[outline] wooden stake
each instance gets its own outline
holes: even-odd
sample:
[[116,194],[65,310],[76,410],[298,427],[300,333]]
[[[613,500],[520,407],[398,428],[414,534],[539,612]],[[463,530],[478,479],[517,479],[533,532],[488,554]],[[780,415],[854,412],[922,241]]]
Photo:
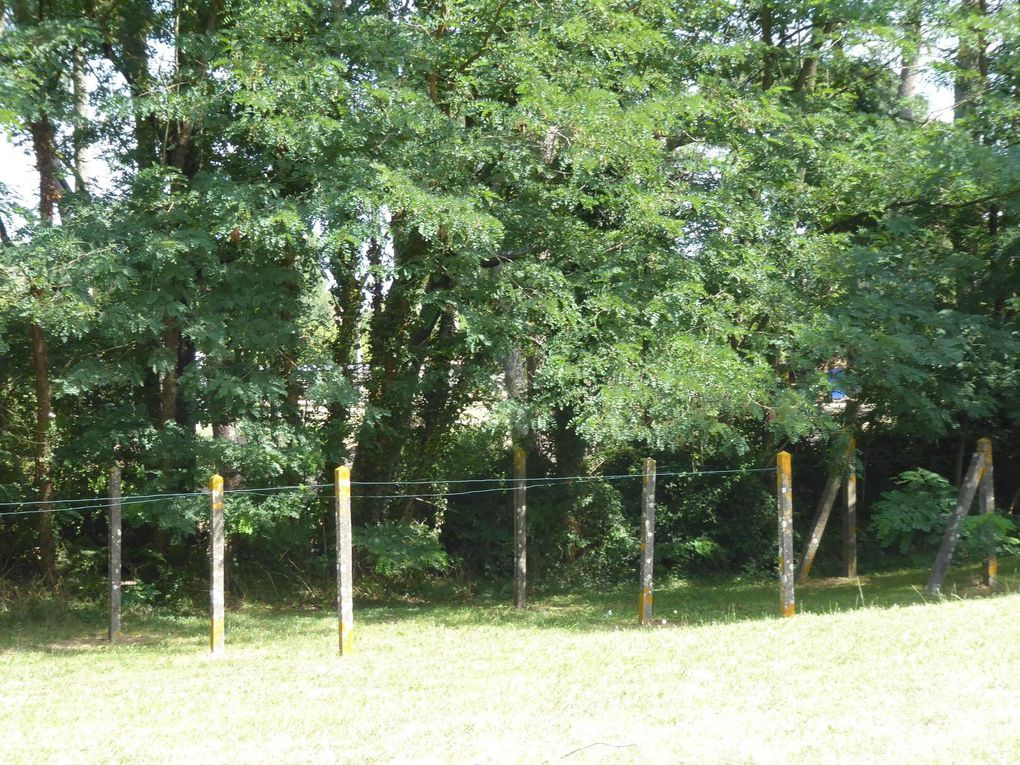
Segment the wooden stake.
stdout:
[[[990,439],[985,438],[978,440],[978,449],[983,451],[986,469],[979,488],[980,512],[984,515],[994,514],[995,510],[994,485],[994,467],[992,455],[992,444]],[[986,528],[986,535],[987,557],[984,568],[983,576],[984,584],[991,589],[997,586],[997,573],[998,569],[994,535],[990,528]]]
[[777,495],[779,550],[779,570],[781,590],[781,613],[783,617],[792,617],[795,613],[793,529],[792,474],[792,456],[784,450],[777,454]]
[[514,498],[515,572],[515,607],[522,610],[526,604],[526,564],[527,536],[526,513],[526,451],[522,448],[516,448],[514,455]]
[[843,519],[843,553],[844,577],[853,578],[857,576],[857,486],[856,463],[856,440],[851,438],[848,450],[849,462],[845,490],[845,507]]
[[121,583],[122,553],[121,467],[115,466],[111,469],[109,482],[110,504],[108,545],[109,557],[109,596],[110,618],[108,636],[110,643],[116,643],[122,636],[121,623],[122,587]]
[[656,460],[649,458],[644,461],[643,470],[642,523],[640,547],[641,553],[641,569],[639,603],[639,623],[643,625],[651,624],[653,613],[653,580],[656,468]]
[[[830,472],[816,511],[798,570],[796,582],[801,585],[807,580],[830,516],[843,477],[847,472],[847,461],[852,467],[855,450],[855,439],[851,438],[843,461]],[[846,532],[846,518],[844,514],[844,532]]]
[[210,483],[211,511],[211,538],[210,543],[211,579],[210,595],[211,611],[210,638],[210,647],[212,654],[222,653],[225,648],[224,626],[225,622],[224,576],[225,538],[223,478],[217,474],[212,476]]
[[939,594],[950,564],[953,552],[957,543],[963,520],[969,510],[985,471],[985,453],[979,449],[974,454],[965,480],[960,490],[954,512],[945,533],[924,593],[931,595]]
[[825,487],[819,501],[802,557],[796,579],[797,584],[803,584],[808,578],[816,554],[827,524],[841,482],[842,468],[830,471]]
[[337,598],[339,650],[340,656],[350,655],[353,651],[354,618],[353,613],[353,582],[351,503],[351,487],[350,468],[346,466],[335,468],[334,483],[335,491]]

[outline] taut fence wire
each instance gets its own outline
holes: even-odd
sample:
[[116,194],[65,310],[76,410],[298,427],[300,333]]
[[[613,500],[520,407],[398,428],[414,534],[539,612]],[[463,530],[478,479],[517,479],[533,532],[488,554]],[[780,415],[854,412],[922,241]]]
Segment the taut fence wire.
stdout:
[[[499,477],[493,478],[452,479],[444,478],[389,481],[351,481],[351,486],[402,487],[447,485],[458,486],[476,484],[505,484],[497,487],[448,491],[378,494],[352,494],[352,499],[371,499],[380,500],[437,498],[512,492],[515,487],[513,478]],[[30,508],[0,511],[0,517],[36,514],[46,512],[80,512],[109,509],[115,500],[112,496],[45,500],[23,500],[0,502],[0,508]],[[641,473],[629,474],[556,476],[531,479],[523,484],[526,489],[546,488],[569,483],[609,482],[642,479]],[[223,492],[227,495],[267,495],[275,493],[296,492],[315,494],[324,489],[332,489],[334,484],[315,484],[228,489]],[[151,494],[125,495],[117,499],[122,506],[144,505],[177,499],[185,499],[209,495],[208,488],[199,491]],[[776,467],[710,470],[659,472],[658,477],[689,477],[713,475],[729,475],[763,473],[775,473]]]

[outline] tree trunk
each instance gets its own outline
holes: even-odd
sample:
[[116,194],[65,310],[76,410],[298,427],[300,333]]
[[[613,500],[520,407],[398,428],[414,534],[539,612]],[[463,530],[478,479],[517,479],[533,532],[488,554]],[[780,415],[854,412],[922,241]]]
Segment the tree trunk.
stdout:
[[[974,101],[980,88],[982,78],[987,67],[985,52],[981,43],[982,39],[979,34],[977,44],[968,33],[960,36],[959,46],[957,50],[956,71],[954,75],[954,120],[959,121],[974,112]],[[964,7],[969,14],[983,13],[983,2],[979,0],[965,0]]]
[[85,56],[81,48],[76,48],[73,54],[73,94],[75,117],[75,123],[73,127],[73,165],[72,169],[75,177],[75,191],[80,195],[85,192],[85,185],[84,180],[86,173],[85,165],[86,161],[85,154],[87,143],[87,88],[85,74]]
[[[361,381],[356,366],[359,344],[359,333],[361,318],[363,281],[359,273],[359,253],[352,248],[336,254],[331,265],[331,270],[334,282],[331,291],[333,298],[333,324],[337,332],[332,347],[332,359],[336,375],[344,375],[355,386]],[[324,427],[325,435],[325,456],[327,468],[338,466],[348,459],[349,453],[348,440],[351,434],[351,407],[347,402],[334,401],[329,405],[327,420]],[[373,315],[382,308],[381,277],[375,277],[378,287],[378,299],[373,295]],[[378,250],[378,243],[374,240],[368,247],[370,265],[374,252]],[[376,264],[380,260],[376,253]]]
[[177,378],[178,363],[181,341],[180,333],[175,321],[170,318],[166,318],[163,336],[163,345],[165,350],[171,354],[174,359],[174,366],[163,374],[160,389],[160,410],[159,425],[164,428],[167,423],[176,420],[178,391]]
[[[52,496],[53,485],[51,476],[52,464],[50,427],[51,413],[51,389],[48,371],[47,346],[43,330],[38,323],[33,322],[30,329],[36,400],[36,413],[34,433],[35,453],[35,480],[38,498],[41,502],[38,529],[40,544],[40,572],[47,583],[53,583],[56,578],[56,536],[53,522],[52,507],[49,503]],[[40,293],[33,291],[37,299],[41,297]]]
[[512,412],[511,433],[512,446],[525,448],[524,442],[529,433],[529,428],[523,413],[518,409],[525,405],[527,389],[527,368],[524,353],[518,348],[512,348],[503,359],[505,387],[508,400],[518,407],[517,411]]
[[[576,412],[569,404],[555,409],[553,415],[554,426],[550,432],[553,454],[557,464],[557,471],[561,477],[584,475],[586,444],[576,431],[573,424]],[[576,483],[566,482],[565,492],[569,493],[564,504],[563,521],[564,527],[572,539],[577,539],[583,536],[583,527],[580,510],[582,496],[591,489],[587,483]],[[571,543],[566,555],[571,559],[575,559],[582,551]]]
[[[50,500],[52,496],[52,452],[51,435],[52,401],[49,374],[47,342],[43,328],[37,321],[33,321],[30,330],[36,404],[35,410],[34,451],[35,481],[41,510],[38,523],[41,575],[49,584],[56,580],[56,552],[57,542]],[[61,196],[60,187],[53,172],[55,155],[53,127],[44,114],[40,120],[30,125],[37,170],[39,175],[40,202],[39,207],[40,218],[44,226],[53,226],[54,213]],[[32,296],[36,304],[47,297],[40,287],[32,287]]]
[[918,94],[920,83],[920,71],[919,66],[921,51],[921,11],[920,6],[915,4],[909,10],[904,25],[906,41],[904,46],[900,79],[897,94],[898,100],[903,104],[898,114],[903,120],[913,120],[915,116],[911,102]]
[[[219,466],[220,475],[224,478],[225,490],[237,490],[243,482],[243,475],[239,466],[231,463],[225,463]],[[212,424],[213,438],[235,444],[242,442],[234,422],[221,422]]]
[[[416,307],[421,300],[427,280],[419,277],[397,275],[391,284],[383,305],[373,314],[369,334],[370,343],[371,373],[366,384],[366,412],[381,412],[377,418],[366,418],[360,429],[353,467],[354,480],[386,483],[395,480],[401,463],[403,447],[412,431],[411,418],[415,396],[419,390],[421,371],[427,345],[442,313],[432,305],[425,305],[416,314]],[[430,245],[414,227],[404,228],[401,220],[393,220],[394,256],[398,265],[423,260]],[[377,521],[385,517],[388,501],[372,498],[369,502],[371,517]],[[363,487],[360,493],[376,497],[384,497],[394,493],[392,486],[377,485]]]
[[803,59],[794,88],[796,92],[812,93],[816,85],[820,53],[826,37],[832,30],[833,26],[831,22],[822,22],[819,17],[819,12],[815,11],[812,22],[811,36],[808,55]]
[[774,48],[772,7],[769,2],[764,2],[761,7],[760,18],[762,41],[765,47],[761,83],[762,90],[767,90],[774,85],[776,57]]
[[966,452],[969,434],[966,422],[962,422],[960,426],[954,463],[953,472],[953,484],[958,490],[962,484],[964,465],[966,457]]

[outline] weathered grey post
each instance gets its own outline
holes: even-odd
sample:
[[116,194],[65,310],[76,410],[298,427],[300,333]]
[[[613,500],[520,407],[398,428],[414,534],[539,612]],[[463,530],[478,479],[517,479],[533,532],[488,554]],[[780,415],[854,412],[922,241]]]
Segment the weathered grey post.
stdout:
[[925,594],[932,595],[940,593],[959,535],[963,520],[973,501],[986,468],[984,451],[979,449],[974,454],[964,483],[961,487],[953,514],[944,536],[925,590]]
[[353,615],[353,587],[351,497],[350,467],[336,467],[335,474],[336,553],[338,626],[339,654],[343,656],[353,653],[354,620]]
[[650,625],[653,614],[653,580],[656,468],[655,459],[646,458],[643,467],[642,524],[640,545],[641,557],[641,573],[639,603],[639,624]]
[[[986,469],[980,484],[980,492],[979,496],[980,510],[983,515],[993,514],[995,510],[994,485],[994,468],[992,454],[992,444],[990,439],[985,438],[978,440],[978,449],[984,452]],[[986,527],[986,535],[987,557],[983,574],[984,584],[991,589],[997,586],[997,559],[994,536],[991,529]]]
[[777,495],[779,554],[779,570],[781,590],[781,613],[783,617],[792,617],[795,613],[793,530],[792,473],[792,457],[787,451],[780,451],[777,456]]
[[111,643],[116,643],[121,637],[121,619],[122,591],[121,587],[122,545],[121,467],[115,466],[110,470],[109,489],[110,499],[108,544],[109,562],[109,598],[110,616],[108,636]]
[[522,610],[526,604],[526,567],[527,536],[526,513],[526,453],[524,449],[517,447],[514,453],[514,486],[513,495],[514,499],[515,573],[515,607]]
[[210,620],[210,650],[215,654],[223,652],[225,647],[224,628],[225,624],[224,565],[225,536],[223,478],[217,474],[212,476],[210,483],[211,513],[211,529],[210,550],[211,572],[210,601],[211,609]]
[[848,456],[849,460],[845,491],[845,507],[843,519],[843,553],[844,577],[853,578],[857,576],[857,486],[856,463],[856,439],[851,438],[848,450]]

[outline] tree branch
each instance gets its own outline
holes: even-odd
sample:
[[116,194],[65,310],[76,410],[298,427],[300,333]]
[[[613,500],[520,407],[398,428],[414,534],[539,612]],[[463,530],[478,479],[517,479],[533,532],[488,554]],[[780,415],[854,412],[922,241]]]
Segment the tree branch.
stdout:
[[1020,185],[998,193],[990,194],[959,202],[943,202],[933,201],[927,198],[923,198],[893,202],[880,209],[865,211],[844,217],[830,224],[823,230],[827,233],[833,233],[846,232],[869,223],[875,223],[883,214],[895,210],[904,210],[917,207],[925,207],[930,209],[957,210],[998,200],[1012,197],[1020,192]]
[[511,262],[523,256],[531,253],[531,249],[527,247],[500,253],[492,257],[482,260],[480,264],[482,268],[492,268],[507,262]]
[[15,247],[14,243],[11,239],[2,219],[0,219],[0,244],[6,247]]
[[467,68],[483,55],[491,38],[495,31],[499,20],[509,0],[501,0],[499,4],[496,8],[491,22],[487,29],[477,50],[466,59],[457,70],[460,73],[466,72]]

